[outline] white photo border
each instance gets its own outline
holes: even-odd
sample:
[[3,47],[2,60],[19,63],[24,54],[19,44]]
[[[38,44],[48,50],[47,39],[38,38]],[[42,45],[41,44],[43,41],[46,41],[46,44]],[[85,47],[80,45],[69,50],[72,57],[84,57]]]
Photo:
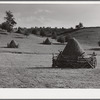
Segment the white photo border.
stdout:
[[[68,88],[64,89],[59,89],[57,88],[58,89],[53,88],[55,89],[51,88],[53,89],[41,88],[43,89],[37,88],[24,88],[26,89],[20,88],[0,88],[0,99],[100,99],[100,89],[66,89]],[[0,1],[0,4],[100,4],[100,1]]]

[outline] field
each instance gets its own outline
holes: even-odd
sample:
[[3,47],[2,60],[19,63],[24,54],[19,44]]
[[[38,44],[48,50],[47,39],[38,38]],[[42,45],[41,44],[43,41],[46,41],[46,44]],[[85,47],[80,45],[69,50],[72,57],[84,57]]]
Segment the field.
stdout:
[[[100,61],[99,63],[100,57],[100,49],[97,44],[97,42],[99,39],[99,37],[97,41],[97,34],[96,35],[90,34],[90,30],[86,29],[88,30],[82,30],[74,36],[79,40],[79,41],[82,45],[82,46],[88,54],[91,54],[94,50],[97,54],[97,57],[98,63],[96,68],[94,69],[73,69],[55,68],[51,68],[52,64],[52,53],[59,53],[58,49],[59,50],[63,50],[66,44],[61,45],[54,40],[53,39],[49,39],[54,43],[51,45],[46,45],[40,44],[47,38],[38,37],[34,35],[31,35],[27,37],[23,35],[16,33],[11,33],[8,35],[0,34],[0,88],[45,88],[100,88]],[[19,48],[16,49],[6,48],[7,44],[13,39],[18,43],[19,43]],[[92,33],[99,33],[100,28],[98,29],[92,29]],[[87,35],[88,33],[89,37],[88,35],[89,38],[88,39],[84,37]],[[92,42],[92,37],[94,36],[96,37]],[[86,35],[86,33],[85,31],[88,31]],[[84,35],[82,34],[85,33]]]

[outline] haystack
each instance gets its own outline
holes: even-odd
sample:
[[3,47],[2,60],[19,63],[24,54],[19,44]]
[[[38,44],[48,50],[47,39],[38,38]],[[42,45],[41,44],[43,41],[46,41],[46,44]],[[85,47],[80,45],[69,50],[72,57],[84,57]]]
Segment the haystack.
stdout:
[[17,44],[13,39],[8,45],[7,43],[7,47],[10,48],[18,48],[19,44]]
[[51,43],[49,39],[47,38],[44,42],[43,40],[43,44],[45,44],[50,45]]
[[68,43],[64,49],[62,53],[62,55],[66,56],[75,57],[81,56],[85,56],[86,53],[85,52],[79,43],[75,38],[70,38],[72,39],[69,39]]
[[52,63],[53,61],[52,66],[53,67],[59,67],[62,68],[60,67],[65,68],[95,68],[97,64],[97,60],[95,56],[96,56],[94,52],[92,56],[88,56],[82,48],[78,41],[74,38],[70,39],[69,39],[68,43],[62,52],[60,52],[58,56],[55,56],[53,55]]

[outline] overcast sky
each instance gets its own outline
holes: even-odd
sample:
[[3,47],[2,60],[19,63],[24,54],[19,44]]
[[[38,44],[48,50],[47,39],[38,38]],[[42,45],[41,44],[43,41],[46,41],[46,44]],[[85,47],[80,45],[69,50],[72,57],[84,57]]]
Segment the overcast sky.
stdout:
[[33,27],[38,26],[38,27],[42,26],[49,27],[67,27],[65,28],[73,27],[80,22],[82,22],[84,26],[100,26],[100,4],[80,4],[82,5],[74,4],[0,4],[0,23],[2,23],[4,21],[5,11],[11,10],[9,11],[13,12],[15,19],[17,23],[17,27],[19,26],[24,27]]

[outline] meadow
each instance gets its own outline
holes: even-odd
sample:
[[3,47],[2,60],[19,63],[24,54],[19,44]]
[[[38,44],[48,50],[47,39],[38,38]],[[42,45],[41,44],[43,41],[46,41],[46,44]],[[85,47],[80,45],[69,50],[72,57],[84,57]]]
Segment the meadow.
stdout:
[[[55,41],[55,40],[50,38],[50,41],[52,41],[52,45],[46,45],[40,44],[47,38],[45,37],[41,37],[33,35],[30,35],[27,37],[22,34],[14,33],[9,33],[8,35],[2,34],[0,34],[0,88],[100,88],[100,61],[99,63],[100,57],[100,49],[97,43],[99,39],[99,32],[100,28],[90,28],[88,29],[78,30],[76,34],[72,33],[73,36],[80,42],[82,46],[85,50],[87,54],[91,54],[94,50],[96,52],[97,56],[97,67],[94,69],[78,69],[56,68],[52,68],[52,54],[54,53],[56,54],[60,52],[57,50],[63,50],[66,44],[60,44]],[[19,48],[6,48],[7,46],[7,42],[8,44],[11,40],[15,40],[19,45]]]

